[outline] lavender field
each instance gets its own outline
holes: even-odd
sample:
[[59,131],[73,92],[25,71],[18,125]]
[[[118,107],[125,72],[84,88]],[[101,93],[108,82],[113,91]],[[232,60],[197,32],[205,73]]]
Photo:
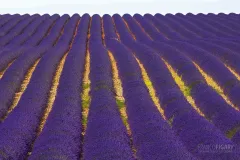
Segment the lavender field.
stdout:
[[70,16],[66,14],[61,16],[57,14],[51,15],[8,14],[0,15],[0,160],[7,160],[146,160],[240,160],[240,14],[181,14],[154,14],[136,15],[125,14],[121,16],[117,14],[100,16],[96,14],[92,16],[88,14]]

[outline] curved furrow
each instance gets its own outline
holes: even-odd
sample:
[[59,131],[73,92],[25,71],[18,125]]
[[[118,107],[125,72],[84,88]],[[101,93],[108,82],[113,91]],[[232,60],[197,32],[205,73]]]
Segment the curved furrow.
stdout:
[[235,36],[239,36],[240,34],[240,32],[238,30],[234,30],[231,28],[228,27],[230,26],[224,25],[228,23],[219,23],[218,21],[214,21],[214,19],[208,16],[203,16],[199,14],[200,15],[196,15],[196,18],[202,21],[206,22],[215,28],[216,28],[221,31],[228,33],[230,35]]
[[[80,150],[81,148],[81,153],[79,158],[82,160],[83,158],[83,152],[84,140],[87,126],[89,111],[90,104],[91,102],[91,98],[90,94],[92,87],[91,89],[90,71],[91,68],[90,63],[90,55],[89,46],[90,30],[92,21],[92,17],[89,16],[88,25],[87,27],[86,25],[86,31],[80,30],[78,30],[85,34],[84,35],[84,36],[86,40],[86,48],[85,63],[84,68],[82,89],[81,94],[82,110],[81,117],[82,115],[81,122],[82,127],[81,138],[81,145]],[[82,37],[78,37],[81,39],[82,39]]]
[[[234,107],[239,108],[240,104],[235,101],[240,98],[239,96],[237,99],[237,96],[238,95],[240,96],[240,93],[234,96],[236,97],[236,98],[230,96],[232,94],[228,94],[228,90],[239,90],[240,88],[239,87],[240,83],[237,79],[225,66],[220,60],[213,55],[206,52],[206,51],[187,43],[179,42],[171,41],[173,42],[168,42],[168,44],[180,50],[189,57],[205,72],[211,77],[212,77],[215,82],[221,87],[224,93],[223,94],[227,95],[227,99],[228,97],[234,104],[233,108]],[[231,86],[228,85],[228,83],[231,83]],[[221,70],[221,72],[218,71]]]
[[19,47],[13,47],[12,49],[4,51],[1,53],[0,64],[0,70],[1,72],[8,68],[13,61],[23,53],[29,51],[33,50],[31,51],[35,50],[31,48],[33,47],[21,46]]
[[238,127],[240,118],[239,117],[239,112],[238,112],[227,104],[211,87],[206,84],[205,80],[199,72],[195,67],[193,63],[181,53],[177,51],[173,48],[163,43],[152,42],[149,46],[156,50],[159,55],[163,58],[177,71],[178,75],[182,76],[184,82],[186,82],[186,85],[190,87],[191,94],[192,94],[196,104],[199,108],[206,116],[209,119],[222,131],[227,134],[237,127]]
[[[120,32],[125,35],[125,38],[128,34],[124,31],[126,30],[131,32],[129,32],[130,35],[124,40],[128,40],[128,39],[132,40],[132,39],[136,40],[136,37],[132,34],[128,25],[124,19],[118,14],[114,14],[113,16],[113,20],[115,24],[115,27],[118,28],[118,33]],[[122,29],[120,28],[124,27],[124,29]]]
[[[123,93],[126,101],[127,111],[128,114],[130,127],[132,131],[133,143],[136,148],[137,152],[137,157],[140,159],[154,159],[158,158],[165,159],[195,159],[186,149],[183,145],[174,134],[167,122],[162,118],[150,97],[147,88],[144,83],[142,79],[141,71],[136,60],[131,52],[122,44],[115,40],[106,40],[106,44],[108,48],[112,53],[116,61],[119,71],[120,77],[122,81],[123,87]],[[160,134],[163,138],[159,139]],[[158,140],[156,143],[156,139]]]
[[[122,81],[121,80],[119,77],[119,72],[117,66],[116,61],[113,55],[109,50],[108,53],[111,62],[112,70],[112,78],[115,91],[115,97],[118,108],[119,111],[123,122],[127,130],[128,135],[130,139],[130,145],[133,152],[133,155],[135,159],[136,157],[136,149],[133,144],[132,139],[132,132],[129,125],[128,120],[128,115],[127,115],[125,99],[123,95]],[[106,15],[103,19],[103,31],[105,36],[104,41],[103,43],[105,44],[106,39],[114,39],[119,40],[119,35],[116,31],[113,20],[112,19],[110,16]]]
[[153,40],[151,36],[146,32],[145,31],[141,24],[133,17],[131,15],[127,14],[123,15],[124,20],[125,18],[128,19],[129,22],[135,24],[133,25],[137,25],[139,27],[135,29],[140,31],[139,32],[141,31],[145,33],[144,34],[143,36],[147,39]]
[[103,47],[102,43],[94,39],[91,43],[92,37],[90,37],[89,43],[91,67],[90,71],[91,89],[91,102],[89,112],[87,127],[84,139],[83,154],[83,159],[89,160],[96,159],[102,160],[109,159],[133,159],[133,155],[131,151],[130,144],[127,133],[120,116],[114,96],[114,91],[112,79],[111,68],[110,59],[109,61],[107,50]]
[[22,33],[14,37],[8,44],[9,46],[12,45],[20,45],[36,32],[37,28],[41,26],[42,24],[47,22],[47,21],[50,17],[50,15],[46,14],[45,15],[38,17],[30,24],[22,31]]
[[161,21],[161,22],[166,24],[172,28],[177,32],[183,36],[184,38],[189,39],[196,39],[200,38],[199,35],[196,34],[188,30],[179,23],[171,19],[166,16],[164,16],[160,14],[155,14],[154,18],[155,17],[159,20],[157,21]]
[[[219,34],[217,30],[217,32],[211,28],[209,29],[207,24],[203,24],[198,21],[193,21],[195,20],[190,18],[192,17],[188,17],[189,15],[190,14],[184,15],[179,13],[174,16],[175,20],[177,18],[182,21],[180,22],[185,22],[193,26],[194,29],[200,31],[198,32],[203,38],[210,39],[214,39],[219,38]],[[226,35],[221,35],[220,33],[220,37],[226,37]],[[200,25],[201,24],[203,25]]]
[[159,33],[157,29],[148,21],[139,14],[134,14],[133,18],[138,22],[149,35],[149,37],[150,35],[152,39],[158,41],[163,41],[167,40],[167,38]]
[[161,43],[157,43],[150,46],[157,51],[159,55],[166,60],[183,79],[186,83],[191,89],[191,93],[194,99],[196,104],[199,108],[206,116],[207,118],[211,120],[213,124],[214,124],[225,133],[229,131],[239,125],[240,121],[239,112],[227,104],[221,96],[216,93],[216,91],[206,84],[205,80],[199,72],[195,67],[194,64],[181,53],[177,51],[173,48],[165,44]]
[[[51,27],[52,32],[50,31],[48,35],[41,40],[37,45],[42,46],[55,46],[57,42],[63,33],[65,25],[67,24],[70,18],[70,16],[68,15],[63,15],[62,17],[58,19],[52,28]],[[69,35],[68,36],[69,38]]]
[[[131,43],[135,41],[134,37],[130,34],[133,34],[131,33],[126,32],[129,31],[129,27],[128,29],[127,27],[120,15],[115,14],[114,16],[113,14],[113,20],[118,34],[120,39],[122,40],[120,41],[125,41],[129,43]],[[120,35],[124,35],[124,39],[120,36]]]
[[[136,149],[134,145],[133,146],[132,136],[132,132],[129,125],[128,119],[128,115],[126,110],[126,106],[125,99],[123,95],[122,81],[121,80],[119,76],[119,73],[116,61],[112,53],[108,50],[108,55],[110,59],[112,71],[112,75],[113,85],[115,93],[115,98],[122,121],[127,131],[128,137],[130,140],[130,146],[133,153],[133,156],[135,160],[136,158]],[[103,43],[106,48],[106,39],[112,39],[110,38],[108,38],[109,37],[114,37],[116,36],[116,38],[113,38],[114,39],[119,40],[119,35],[116,31],[115,25],[111,17],[110,16],[106,16],[106,17],[105,22],[103,18],[102,29],[103,35],[105,35],[105,31],[107,32],[108,37],[104,38],[103,39]],[[106,21],[106,18],[107,19],[109,20]],[[113,32],[109,32],[109,30],[111,31]]]
[[214,44],[210,42],[206,42],[202,40],[198,40],[200,41],[189,41],[188,43],[192,44],[205,50],[219,58],[221,61],[229,66],[233,69],[239,74],[240,74],[240,66],[238,62],[240,61],[240,55],[235,52],[234,52],[227,48],[223,48],[222,46]]
[[[202,114],[196,107],[195,111],[190,104],[187,102],[180,90],[177,86],[167,68],[164,63],[156,53],[155,51],[149,48],[144,45],[137,43],[133,44],[125,43],[135,54],[143,63],[146,68],[156,90],[161,106],[163,106],[164,112],[167,118],[171,123],[173,128],[178,135],[190,151],[197,156],[206,159],[215,159],[223,156],[226,157],[233,156],[231,157],[236,159],[237,155],[231,154],[226,155],[225,153],[213,154],[207,154],[201,153],[198,147],[200,145],[212,144],[213,145],[218,143],[229,144],[233,145],[233,143],[226,138],[218,129],[204,118],[198,114]],[[195,121],[200,127],[196,128],[192,125]],[[199,137],[194,135],[199,134]],[[196,110],[199,112],[197,114]]]
[[103,23],[104,35],[104,39],[118,39],[118,36],[113,25],[113,20],[111,16],[107,14],[104,14],[102,20],[103,18]]
[[126,129],[123,124],[117,106],[114,95],[114,89],[113,85],[110,60],[107,52],[102,43],[101,20],[99,15],[93,15],[90,30],[89,48],[90,58],[90,70],[91,92],[90,90],[91,101],[89,109],[86,132],[84,136],[83,151],[83,159],[89,160],[94,159],[133,159],[129,142]]
[[160,32],[162,34],[169,39],[181,40],[184,39],[180,34],[170,29],[169,28],[166,24],[159,22],[157,18],[149,14],[145,14],[144,17],[147,20],[153,24]]
[[208,160],[219,159],[240,159],[239,147],[240,143],[240,45],[240,14],[231,13],[207,14],[200,13],[196,14],[189,13],[185,15],[181,13],[163,15],[157,12],[155,15],[147,14],[143,16],[139,14],[110,15],[106,14],[102,16],[95,14],[91,16],[86,14],[81,17],[77,14],[50,15],[28,14],[0,14],[0,159],[37,160],[44,159],[49,160],[66,159],[81,160],[133,159],[145,160],[162,159],[191,160],[204,159]]
[[109,51],[108,50],[108,54],[110,58],[113,72],[113,80],[115,92],[115,97],[119,112],[120,112],[121,118],[127,130],[128,138],[129,136],[131,149],[132,150],[134,158],[137,159],[136,152],[137,152],[135,146],[133,144],[132,133],[131,129],[129,125],[128,114],[127,114],[125,98],[124,99],[123,93],[122,82],[120,78],[119,79],[119,74],[117,66],[116,61],[113,56],[111,52]]
[[60,18],[60,16],[55,14],[55,15],[52,16],[43,23],[37,27],[37,28],[33,34],[33,35],[30,36],[26,39],[22,40],[21,37],[18,39],[21,39],[21,41],[20,45],[33,46],[37,46],[48,36],[51,31],[53,31],[53,28],[55,25],[57,21],[59,24]]
[[205,17],[208,18],[208,17],[211,18],[216,22],[222,22],[221,24],[225,25],[236,31],[238,31],[240,29],[240,25],[236,22],[230,19],[229,20],[230,16],[229,18],[226,19],[218,15],[211,15],[209,14]]
[[[5,140],[0,140],[2,142],[0,147],[2,152],[2,156],[7,155],[8,158],[17,159],[25,159],[29,151],[32,147],[34,140],[39,133],[40,127],[44,117],[44,115],[48,109],[48,103],[50,103],[52,98],[51,98],[54,93],[51,89],[51,83],[55,84],[55,80],[54,75],[57,68],[60,67],[57,65],[63,63],[65,58],[70,44],[66,43],[56,43],[58,44],[47,52],[41,59],[32,76],[32,78],[15,109],[12,111],[6,119],[0,126],[3,137],[1,137]],[[7,134],[9,131],[13,133],[11,135],[18,134],[13,139]],[[22,130],[21,125],[28,125],[23,128],[26,130]],[[15,118],[16,115],[19,115],[17,122]],[[37,108],[32,109],[31,105]],[[68,39],[71,40],[71,38]]]
[[230,38],[234,36],[228,34],[228,33],[221,31],[216,28],[215,28],[207,23],[206,23],[203,21],[199,20],[196,18],[195,17],[196,15],[187,14],[185,17],[186,20],[188,20],[204,29],[204,30],[209,31],[212,33],[213,33],[219,37]]
[[68,46],[60,43],[61,46],[54,47],[52,50],[49,50],[50,53],[45,54],[42,59],[41,59],[32,76],[32,78],[27,88],[23,94],[18,104],[5,120],[0,126],[0,132],[1,136],[0,141],[1,141],[0,148],[1,152],[8,156],[4,157],[2,153],[1,155],[2,158],[13,159],[23,159],[25,158],[33,140],[34,140],[37,134],[38,125],[40,124],[40,120],[46,106],[49,93],[51,87],[51,83],[53,79],[55,70],[56,70],[57,66],[64,54],[67,50]]
[[5,120],[10,112],[15,108],[19,101],[22,95],[26,89],[28,84],[29,84],[30,81],[33,73],[34,72],[36,67],[40,60],[40,57],[39,59],[35,61],[33,65],[28,70],[17,92],[15,92],[15,94],[10,106],[7,111],[5,115],[1,118],[1,122]]
[[[211,53],[217,57],[225,64],[232,68],[235,72],[239,74],[240,72],[239,55],[236,54],[230,50],[226,48],[223,48],[219,46],[209,43],[211,42],[198,41],[194,42],[192,41],[188,43],[190,43],[193,44],[198,47],[202,48],[210,53]],[[220,84],[220,85],[225,93],[231,100],[236,106],[240,106],[240,100],[238,97],[239,87],[238,89],[239,83],[239,81],[235,78],[237,77],[232,77],[232,79],[229,79],[225,81],[221,80],[226,77],[227,78],[226,76],[220,75],[223,77],[220,79],[216,79],[216,81],[218,80]],[[214,74],[220,74],[218,73],[220,72],[216,73]]]
[[[26,44],[27,45],[22,45],[18,47],[17,46],[13,47],[11,47],[11,49],[1,52],[0,67],[0,71],[2,72],[7,69],[14,60],[18,57],[24,53],[29,51],[30,52],[34,52],[35,49],[31,47],[28,44],[28,42],[32,43],[33,45],[34,41],[30,39],[29,40]],[[35,35],[31,37],[34,38],[35,42],[38,41],[40,41],[46,34],[47,29],[49,28],[53,20],[51,20],[51,23],[45,23],[44,25],[47,27],[46,30],[38,34],[39,33],[33,34]],[[48,46],[42,46],[42,48],[46,48]],[[55,19],[57,18],[55,15]],[[38,27],[42,27],[41,25]]]
[[[9,67],[11,63],[21,55],[26,52],[33,52],[36,50],[28,45],[23,45],[19,47],[16,46],[12,48],[9,50],[4,51],[1,53],[0,66],[0,71],[3,72]],[[42,39],[41,37],[47,36],[46,35],[45,31],[44,33],[43,31],[42,34],[40,34],[39,33],[38,38],[33,36],[35,39],[36,40],[40,41]],[[40,47],[37,48],[43,48],[45,50],[49,47],[45,45],[43,45]],[[48,24],[47,26],[49,29],[50,25],[49,27],[50,24]],[[33,42],[35,41],[31,41],[31,43]],[[51,45],[50,43],[47,45]],[[41,36],[40,38],[39,36],[39,35]]]
[[9,63],[5,69],[0,72],[0,81],[6,71],[11,65],[14,61],[13,59],[13,61]]
[[[33,146],[32,152],[28,159],[57,159],[61,158],[70,159],[79,159],[80,154],[81,140],[81,133],[82,127],[80,122],[81,120],[81,103],[80,94],[82,87],[82,81],[84,65],[84,59],[86,51],[86,39],[78,40],[73,37],[74,39],[70,45],[70,49],[68,53],[64,55],[66,56],[64,67],[62,65],[62,73],[58,83],[59,83],[57,90],[55,90],[55,101],[52,101],[52,105],[49,109],[47,119],[43,128],[39,132],[39,136],[36,140]],[[76,37],[78,35],[84,36],[84,33],[76,31],[79,29],[84,28],[86,33],[86,27],[88,23],[89,16],[84,14],[79,23],[79,16],[75,16],[76,18],[71,25],[73,27],[68,29],[69,31],[75,28],[75,32],[73,35]],[[78,48],[80,45],[81,49]]]
[[[11,104],[14,97],[15,92],[22,88],[20,87],[22,82],[23,82],[25,75],[28,71],[29,68],[34,64],[36,60],[43,56],[46,51],[50,48],[48,47],[36,47],[29,51],[24,53],[16,60],[14,62],[9,69],[8,69],[3,77],[0,82],[1,94],[4,94],[4,96],[1,96],[1,103],[0,107],[1,109],[0,114],[0,118],[5,117],[6,117],[6,113]],[[57,42],[59,43],[69,45],[68,43],[71,42],[71,35],[74,35],[72,34],[68,34],[68,37],[64,36],[61,37],[62,41]],[[77,21],[77,20],[74,16],[67,25],[66,28],[71,29],[73,33],[74,31],[73,26],[71,25],[76,25]]]
[[7,14],[1,19],[0,24],[0,28],[1,28],[12,19],[20,16],[20,14],[15,14],[13,15]]
[[165,16],[168,16],[170,18],[174,19],[174,20],[179,22],[180,24],[184,25],[184,27],[188,28],[190,30],[196,34],[197,34],[201,37],[204,38],[208,38],[212,37],[216,38],[216,35],[208,31],[203,29],[197,25],[194,24],[186,19],[185,19],[184,15],[180,14],[173,15],[169,14]]
[[[222,132],[218,129],[210,122],[200,115],[202,115],[201,111],[197,108],[193,109],[193,108],[186,100],[178,87],[175,83],[165,64],[155,52],[151,49],[146,47],[147,46],[136,44],[138,45],[130,47],[135,51],[136,56],[139,56],[140,60],[144,63],[147,70],[153,82],[155,88],[158,94],[160,100],[161,106],[164,106],[164,111],[168,117],[168,119],[171,123],[172,127],[188,149],[191,152],[195,155],[200,158],[207,159],[216,159],[225,157],[227,158],[231,157],[233,158],[236,156],[233,154],[218,153],[212,154],[207,154],[203,153],[198,149],[199,145],[214,145],[219,143],[227,145],[233,145],[233,143],[222,134]],[[196,127],[192,124],[198,124],[198,127]],[[155,76],[157,75],[165,75],[163,76]]]
[[124,14],[122,19],[127,23],[129,27],[128,28],[130,32],[128,33],[132,33],[136,38],[137,40],[138,38],[139,42],[144,43],[151,43],[152,39],[145,33],[144,32],[143,30],[139,25],[131,16],[132,15],[126,14]]
[[75,14],[71,17],[70,17],[68,21],[66,22],[62,28],[60,34],[56,37],[58,38],[52,39],[54,40],[53,42],[56,46],[59,43],[69,44],[69,46],[72,38],[72,35],[75,35],[76,37],[75,30],[76,26],[80,18],[81,17],[77,14]]
[[1,20],[0,24],[0,28],[4,27],[5,25],[11,21],[14,21],[12,20],[18,18],[22,15],[18,14],[10,15],[12,14],[9,14],[5,15],[5,17]]
[[0,28],[0,36],[3,37],[7,35],[14,27],[26,19],[30,17],[30,16],[29,14],[26,14],[22,15],[12,19],[9,21],[4,25]]
[[0,95],[1,93],[0,100],[0,117],[2,121],[5,120],[1,118],[6,117],[6,114],[13,101],[15,94],[16,91],[17,93],[20,89],[21,84],[25,78],[25,76],[33,64],[46,52],[47,48],[42,48],[38,47],[28,51],[24,53],[16,60],[13,63],[8,69],[5,73],[3,77],[0,81],[0,86],[1,90]]
[[[82,137],[83,137],[81,141],[82,141],[83,144],[83,141],[86,130],[88,117],[90,103],[91,101],[90,90],[91,90],[90,86],[91,82],[89,77],[90,71],[90,57],[89,48],[86,52],[85,62],[83,78],[83,82],[82,87],[83,88],[81,93],[82,103],[82,120],[81,118],[82,126]],[[83,155],[82,153],[80,158],[82,158],[82,154]],[[88,48],[88,45],[87,47]]]
[[32,21],[33,21],[39,17],[41,15],[36,14],[35,15],[28,17],[20,22],[15,26],[11,29],[10,33],[9,33],[2,37],[0,37],[0,46],[6,46],[11,40],[22,32],[23,32],[23,31],[26,27],[32,23]]

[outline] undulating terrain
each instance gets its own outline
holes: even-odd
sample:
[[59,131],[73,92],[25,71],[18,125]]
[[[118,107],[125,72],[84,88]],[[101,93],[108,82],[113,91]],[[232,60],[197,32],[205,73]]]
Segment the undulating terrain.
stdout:
[[240,160],[240,21],[240,14],[190,14],[185,15],[178,13],[164,15],[136,14],[132,16],[128,14],[121,16],[117,14],[113,15],[74,15],[30,15],[8,14],[0,15],[0,160],[134,160]]

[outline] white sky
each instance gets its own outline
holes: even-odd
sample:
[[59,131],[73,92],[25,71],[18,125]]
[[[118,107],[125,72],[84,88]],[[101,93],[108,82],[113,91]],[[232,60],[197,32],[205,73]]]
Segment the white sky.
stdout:
[[163,14],[170,13],[174,14],[180,12],[184,14],[190,12],[195,14],[200,13],[217,13],[221,12],[228,13],[232,12],[236,13],[240,13],[240,0],[0,0],[0,14],[8,13],[13,14],[17,13],[22,14],[27,13],[32,14],[37,13],[42,14],[46,13],[53,14],[57,13],[61,15],[65,13],[71,15],[77,13],[81,15],[85,13],[92,15],[96,13],[102,16],[104,14],[111,14],[117,13],[121,15],[128,13],[133,15],[135,13],[143,14],[148,13],[154,14],[159,13]]

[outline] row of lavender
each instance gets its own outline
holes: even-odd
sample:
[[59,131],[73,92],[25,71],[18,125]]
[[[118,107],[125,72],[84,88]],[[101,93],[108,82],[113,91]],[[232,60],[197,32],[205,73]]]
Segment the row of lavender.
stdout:
[[[223,144],[229,142],[224,136],[224,133],[231,129],[239,126],[239,111],[237,111],[230,106],[211,88],[207,85],[204,79],[196,69],[191,60],[191,59],[201,64],[201,68],[204,62],[204,68],[211,75],[215,73],[219,77],[212,76],[216,79],[223,82],[225,78],[232,81],[234,85],[229,86],[229,90],[235,90],[235,93],[230,94],[227,95],[232,97],[238,107],[239,94],[236,93],[240,91],[238,88],[239,82],[223,65],[220,60],[205,51],[201,49],[183,42],[175,41],[162,42],[152,41],[147,38],[147,34],[140,28],[131,16],[125,15],[125,20],[129,27],[125,26],[123,19],[119,16],[115,15],[113,18],[117,32],[120,36],[121,42],[127,46],[136,56],[139,56],[140,61],[145,62],[145,66],[152,81],[160,99],[161,106],[164,106],[164,110],[167,117],[168,118],[174,117],[172,126],[189,149],[194,153],[199,144],[210,143],[216,144],[217,143]],[[190,105],[182,102],[180,97],[183,97],[179,89],[172,87],[177,84],[170,82],[174,80],[164,80],[162,75],[160,78],[162,71],[165,79],[169,75],[168,71],[164,71],[163,67],[166,68],[163,64],[160,70],[161,62],[160,56],[161,57],[168,61],[188,85],[192,87],[192,94],[201,111],[206,115],[206,119],[200,116],[193,111],[191,112],[192,107],[186,107]],[[107,29],[105,31],[105,35],[112,41],[111,39],[116,39],[116,34],[112,34],[114,29],[113,23],[110,23],[106,20]],[[234,143],[239,144],[239,131],[233,139]],[[175,49],[175,44],[180,44],[179,47],[185,49],[183,53],[181,51]],[[217,67],[227,75],[224,76],[218,72]],[[212,62],[217,68],[213,67],[208,64]],[[224,158],[220,155],[220,157],[211,157],[214,159]],[[204,154],[200,154],[199,156],[205,159]],[[194,120],[198,125],[197,129],[194,124]],[[164,91],[165,86],[167,90],[164,94]],[[131,30],[132,36],[129,31],[128,27]],[[202,123],[203,128],[201,129],[200,124]],[[165,85],[169,82],[169,86]],[[112,28],[109,33],[109,28]],[[159,69],[159,74],[156,73]],[[153,63],[157,60],[156,64]],[[194,138],[190,140],[192,136]],[[213,156],[219,156],[217,154]],[[152,67],[149,66],[151,63]],[[230,156],[225,154],[224,154],[226,156]]]
[[[149,14],[142,16],[136,13],[133,17],[136,21],[138,23],[146,30],[153,40],[165,40],[169,39],[176,40],[199,39],[205,38],[218,39],[225,39],[233,41],[235,40],[238,41],[239,31],[240,26],[238,23],[239,19],[239,15],[233,14],[228,15],[222,14],[217,15],[211,14],[206,15],[200,14],[196,15],[190,14],[185,15],[181,14],[171,15],[173,14],[168,14],[164,16],[160,14],[153,16]],[[7,14],[5,15],[0,15],[0,46],[10,46],[8,47],[26,45],[34,46],[40,43],[39,39],[35,40],[42,32],[46,32],[51,24],[55,23],[56,20],[60,18],[57,14],[51,16],[47,14],[41,16],[37,14],[31,16],[27,14],[21,16],[20,14],[12,15]],[[62,17],[63,21],[69,19],[69,15],[63,15]],[[123,17],[125,19],[130,16],[126,13]],[[104,17],[109,15],[104,15],[103,18],[104,20]],[[149,39],[150,37],[146,38]]]
[[[150,41],[152,40],[147,39],[147,35],[136,22],[132,17],[126,15],[124,19],[127,23],[134,37],[136,37],[137,42],[143,43],[152,48],[156,50],[160,54],[162,58],[166,59],[174,68],[183,79],[187,85],[192,87],[192,95],[195,96],[200,93],[197,84],[202,84],[202,82],[206,84],[201,76],[191,62],[194,61],[207,73],[216,81],[236,107],[240,107],[239,86],[239,82],[237,78],[224,66],[227,65],[237,72],[236,73],[240,74],[239,69],[239,52],[235,49],[239,47],[238,46],[237,40],[232,41],[222,40],[216,40],[214,45],[211,40],[199,40],[183,41],[185,40],[178,41],[174,41],[170,40],[165,42]],[[194,97],[199,107],[206,106],[202,110],[208,119],[212,117],[208,114],[213,114],[215,119],[220,120],[223,122],[218,122],[224,132],[239,125],[239,112],[235,110],[229,106],[223,107],[225,103],[215,92],[214,94],[220,98],[216,99],[210,93],[209,97],[206,90],[204,90],[204,96],[197,96],[200,98]],[[130,44],[134,43],[134,39],[130,37],[130,33],[126,26],[124,26],[124,23],[117,25],[117,23],[121,23],[121,18],[116,16],[114,20],[119,33],[123,32],[121,39],[123,43],[131,48]],[[219,110],[217,115],[222,117],[218,118],[209,109],[216,111],[221,108],[223,108],[221,115]],[[231,119],[232,125],[226,123]],[[128,33],[128,38],[124,39],[126,33]],[[223,128],[224,124],[229,127],[224,129]],[[229,117],[226,111],[227,108],[229,115]],[[194,90],[196,86],[196,95]],[[226,46],[223,49],[222,45]],[[226,120],[223,119],[225,115]],[[221,46],[217,43],[220,42]],[[203,89],[203,86],[200,87]],[[191,70],[195,70],[194,72]]]
[[[239,125],[240,113],[230,106],[208,85],[192,63],[194,61],[216,80],[233,103],[239,107],[239,81],[225,68],[224,63],[230,66],[237,72],[239,65],[237,47],[238,38],[231,35],[232,31],[216,29],[216,21],[220,16],[211,19],[202,15],[198,17],[210,19],[211,25],[206,25],[206,28],[194,27],[198,29],[197,34],[181,22],[175,19],[170,15],[163,17],[159,14],[155,16],[124,15],[122,19],[119,15],[110,16],[105,14],[102,18],[95,14],[90,21],[90,15],[85,15],[80,18],[77,14],[70,18],[67,14],[61,17],[57,15],[32,16],[4,15],[0,17],[2,32],[0,39],[2,46],[0,65],[3,71],[9,63],[13,62],[4,74],[0,82],[1,94],[0,106],[1,118],[5,116],[29,68],[40,58],[39,62],[25,91],[16,107],[0,125],[0,155],[2,159],[23,159],[27,157],[28,152],[32,152],[28,159],[78,159],[82,157],[86,159],[134,159],[130,143],[115,102],[110,60],[107,54],[109,49],[116,60],[126,102],[129,124],[132,132],[133,144],[137,151],[137,159],[239,159],[239,152],[221,153],[203,153],[198,150],[198,145],[221,144],[235,145],[239,144],[239,132],[230,140],[223,134]],[[88,48],[90,52],[90,60],[91,100],[86,133],[82,138],[81,111],[81,102],[80,93],[82,89],[82,80],[85,55]],[[67,56],[61,76],[56,98],[46,124],[38,137],[39,125],[45,109],[53,78],[58,64],[66,53]],[[191,93],[197,105],[206,117],[200,116],[186,100],[165,65],[161,58],[165,59],[182,77],[186,84],[192,87]],[[142,62],[149,75],[168,120],[173,119],[170,125],[161,116],[151,99],[147,89],[143,81],[140,69],[134,55]],[[237,17],[232,15],[232,23],[237,26]],[[182,27],[178,30],[173,27],[177,24]],[[190,27],[194,23],[187,20]],[[87,34],[90,28],[89,40]],[[191,42],[187,39],[196,39]]]

